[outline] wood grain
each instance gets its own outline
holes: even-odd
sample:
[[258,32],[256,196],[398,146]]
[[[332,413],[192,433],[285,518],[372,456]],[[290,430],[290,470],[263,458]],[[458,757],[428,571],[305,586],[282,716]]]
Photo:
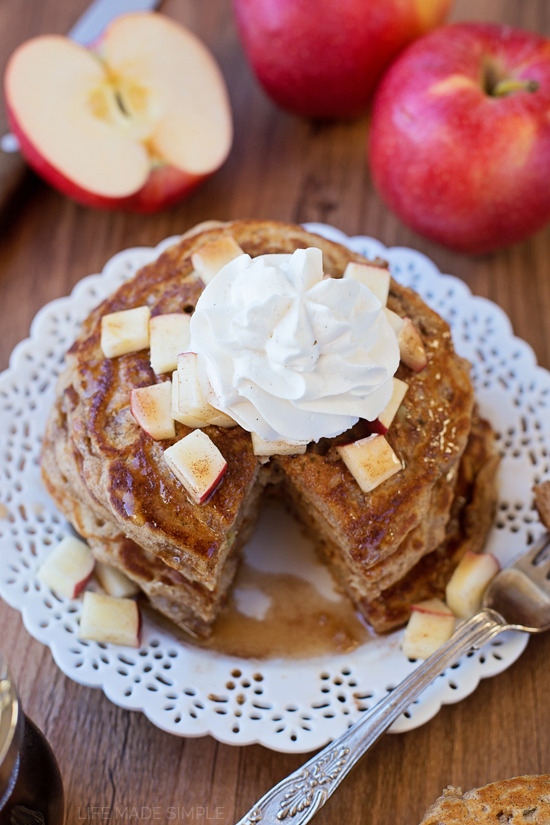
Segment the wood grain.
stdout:
[[[0,369],[7,367],[11,350],[28,332],[32,318],[43,303],[68,293],[79,278],[101,269],[109,257],[125,247],[153,244],[206,218],[258,217],[299,221],[328,221],[349,234],[371,234],[386,244],[416,247],[433,259],[440,269],[462,278],[474,293],[496,301],[511,318],[515,332],[532,346],[541,365],[550,368],[550,338],[547,321],[550,316],[550,227],[527,241],[495,255],[475,257],[455,254],[414,234],[389,213],[373,191],[365,156],[368,116],[349,123],[313,124],[279,111],[261,92],[240,50],[228,0],[164,0],[163,11],[191,27],[211,46],[227,79],[235,118],[235,146],[224,168],[187,201],[169,211],[146,217],[88,210],[68,201],[30,174],[0,226]],[[301,764],[303,756],[275,754],[259,746],[232,748],[208,738],[182,740],[155,729],[142,715],[115,708],[99,691],[78,686],[60,674],[48,650],[29,637],[16,610],[0,603],[1,648],[10,661],[25,708],[47,734],[57,754],[65,781],[69,823],[145,821],[165,822],[186,821],[233,823],[276,781]],[[441,788],[450,783],[466,788],[516,774],[550,771],[550,637],[533,638],[522,658],[501,677],[483,681],[471,697],[444,709],[420,729],[398,736],[388,734],[354,770],[338,793],[317,816],[318,825],[339,821],[350,823],[389,822],[414,825]],[[42,31],[67,31],[87,3],[83,0],[4,0],[0,5],[0,71],[18,42]],[[499,20],[550,34],[550,4],[543,0],[456,0],[453,18]],[[179,820],[170,815],[170,808],[179,808]]]

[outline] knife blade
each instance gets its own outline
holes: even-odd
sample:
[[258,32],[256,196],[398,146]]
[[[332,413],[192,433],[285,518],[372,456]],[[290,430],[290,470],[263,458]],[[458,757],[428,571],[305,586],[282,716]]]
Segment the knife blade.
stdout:
[[[152,11],[160,4],[161,0],[93,0],[69,31],[67,37],[84,46],[88,46],[96,41],[108,23],[119,15],[135,11]],[[17,138],[9,132],[5,101],[0,108],[0,173],[0,214],[4,214],[5,209],[9,206],[25,178],[28,168],[18,150]]]

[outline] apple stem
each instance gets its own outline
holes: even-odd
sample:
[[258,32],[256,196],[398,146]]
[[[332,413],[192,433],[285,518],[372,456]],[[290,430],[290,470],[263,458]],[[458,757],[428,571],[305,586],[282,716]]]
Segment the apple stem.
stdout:
[[538,89],[540,84],[536,81],[532,80],[518,80],[510,78],[505,78],[496,82],[491,91],[491,96],[502,97],[516,91],[525,91],[531,93],[536,92]]

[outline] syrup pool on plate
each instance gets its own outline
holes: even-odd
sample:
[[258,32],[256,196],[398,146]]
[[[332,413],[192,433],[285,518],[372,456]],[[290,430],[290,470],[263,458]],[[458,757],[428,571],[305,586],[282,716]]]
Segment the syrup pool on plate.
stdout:
[[[165,626],[182,641],[226,655],[247,659],[300,659],[351,652],[373,636],[346,596],[338,590],[327,568],[317,557],[312,543],[301,526],[291,515],[280,500],[271,498],[264,502],[254,533],[244,550],[243,558],[228,603],[215,623],[208,640],[194,640],[171,624]],[[146,610],[152,622],[164,625],[163,619],[155,612]]]

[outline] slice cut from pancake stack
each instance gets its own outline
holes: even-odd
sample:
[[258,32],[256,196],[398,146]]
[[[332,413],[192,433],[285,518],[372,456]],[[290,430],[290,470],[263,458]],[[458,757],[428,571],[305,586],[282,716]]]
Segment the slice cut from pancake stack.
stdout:
[[250,537],[266,489],[278,491],[308,530],[341,587],[376,631],[387,631],[407,621],[411,602],[443,593],[445,583],[466,549],[481,550],[489,528],[495,501],[494,477],[498,462],[490,426],[478,416],[467,362],[455,353],[448,325],[412,291],[391,281],[387,307],[399,316],[411,319],[421,338],[428,363],[417,372],[401,363],[395,376],[408,384],[405,397],[385,436],[403,468],[369,492],[362,491],[337,448],[362,437],[370,430],[361,420],[350,430],[334,438],[311,442],[301,455],[255,456],[250,433],[240,427],[204,426],[204,430],[227,461],[227,470],[212,496],[202,504],[193,503],[165,460],[164,450],[191,431],[177,421],[175,439],[154,440],[136,422],[130,411],[130,390],[170,379],[153,371],[147,349],[107,358],[101,348],[101,318],[111,313],[146,305],[154,315],[182,312],[192,314],[204,286],[193,266],[192,255],[214,240],[231,238],[251,257],[311,247],[322,249],[324,273],[339,279],[350,261],[365,262],[360,255],[296,226],[268,221],[238,221],[200,227],[143,269],[92,312],[68,353],[46,429],[42,459],[43,479],[61,511],[88,541],[96,557],[119,568],[138,584],[156,608],[192,634],[206,635],[223,605],[235,573],[243,545]]

